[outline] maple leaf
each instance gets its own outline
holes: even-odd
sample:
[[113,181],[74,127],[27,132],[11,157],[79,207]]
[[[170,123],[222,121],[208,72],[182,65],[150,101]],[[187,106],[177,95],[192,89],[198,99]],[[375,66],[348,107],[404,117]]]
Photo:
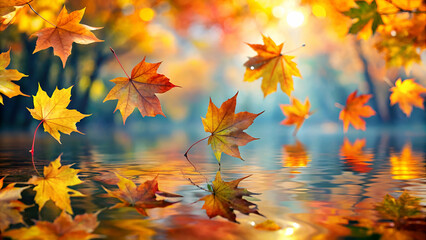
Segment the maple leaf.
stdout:
[[21,197],[21,192],[29,187],[15,187],[15,183],[11,183],[2,189],[5,176],[0,179],[0,238],[2,232],[7,229],[10,224],[24,223],[22,217],[20,213],[22,211],[29,206],[17,200]]
[[290,105],[286,104],[287,105],[281,104],[280,107],[283,113],[287,118],[282,121],[281,124],[284,125],[296,125],[293,135],[296,135],[299,129],[307,118],[311,115],[314,114],[308,110],[310,110],[310,103],[308,98],[306,98],[304,104],[303,104],[297,99],[293,97],[291,97],[291,103]]
[[27,183],[35,185],[34,190],[36,193],[35,197],[35,201],[39,206],[40,211],[48,200],[52,200],[58,208],[62,209],[71,214],[73,214],[70,197],[73,196],[73,197],[84,196],[83,194],[73,189],[69,188],[69,186],[73,186],[82,183],[77,174],[81,171],[76,169],[71,168],[72,165],[68,165],[62,166],[60,161],[62,160],[60,155],[56,160],[51,162],[48,167],[44,167],[44,177],[34,176]]
[[145,182],[137,187],[135,183],[130,180],[123,177],[116,173],[119,180],[118,184],[119,190],[115,191],[111,191],[103,187],[103,189],[107,192],[109,196],[119,199],[123,203],[119,203],[110,208],[129,207],[134,207],[138,212],[144,216],[148,216],[146,209],[162,207],[166,207],[175,203],[176,202],[169,202],[165,200],[156,200],[156,194],[161,196],[168,197],[182,197],[182,196],[175,194],[160,191],[158,188],[157,176],[152,180],[145,181]]
[[28,228],[24,227],[23,228],[15,229],[5,232],[4,235],[13,239],[28,240],[64,240],[81,239],[85,240],[102,237],[91,233],[96,229],[99,224],[97,220],[97,213],[93,214],[88,214],[76,215],[73,220],[72,216],[63,211],[60,216],[55,219],[53,223],[46,221],[36,221],[35,225]]
[[339,119],[343,121],[344,127],[344,132],[347,132],[350,123],[356,129],[360,129],[365,131],[365,121],[360,117],[366,118],[375,115],[375,111],[369,106],[364,106],[369,100],[372,96],[371,94],[361,94],[357,97],[357,89],[347,97],[346,106],[342,110],[339,115]]
[[69,14],[64,6],[57,19],[55,27],[47,27],[31,35],[30,37],[38,36],[35,49],[33,53],[35,53],[46,48],[53,47],[55,55],[59,56],[62,61],[64,68],[68,57],[71,53],[72,45],[73,42],[80,44],[89,44],[95,42],[102,42],[90,31],[101,29],[99,28],[88,26],[80,23],[85,11],[85,9],[74,11]]
[[[20,87],[11,81],[18,81],[23,77],[29,77],[26,75],[21,73],[14,69],[6,69],[10,62],[10,49],[6,52],[4,52],[0,54],[0,92],[10,98],[11,98],[18,95],[29,96],[25,94],[24,94],[20,91]],[[0,103],[3,104],[3,98],[1,94],[0,95]]]
[[[380,14],[377,10],[377,5],[375,0],[373,0],[370,4],[364,1],[356,1],[357,7],[351,9],[348,11],[342,13],[352,19],[357,19],[355,23],[353,23],[349,30],[349,33],[354,34],[361,32],[365,28],[371,28],[372,34],[374,34],[378,27],[378,26],[383,24],[382,18]],[[364,40],[365,39],[372,35],[371,34],[364,36]]]
[[[134,110],[137,107],[143,117],[148,116],[154,117],[158,114],[165,116],[162,111],[160,102],[155,93],[164,93],[177,86],[171,83],[169,79],[165,76],[156,72],[161,63],[151,63],[145,62],[145,56],[142,61],[134,67],[131,73],[131,77],[119,77],[111,80],[115,85],[108,94],[104,100],[104,102],[110,100],[118,100],[118,102],[115,110],[120,110],[123,120],[123,124],[125,124],[127,118]],[[111,52],[115,53],[111,48]]]
[[33,1],[34,0],[0,0],[0,8],[10,7],[17,6],[21,6],[29,3]]
[[256,224],[254,227],[255,229],[271,231],[276,231],[282,229],[275,221],[267,219],[267,220],[261,223]]
[[365,153],[363,149],[365,147],[366,141],[365,139],[356,139],[354,143],[352,145],[351,142],[346,138],[345,137],[343,146],[340,149],[340,154],[342,159],[343,159],[350,165],[352,169],[358,172],[365,173],[366,173],[373,169],[369,167],[370,163],[374,157],[372,153]]
[[420,198],[412,197],[408,192],[404,191],[397,199],[387,193],[386,195],[381,203],[377,204],[375,208],[379,213],[382,217],[393,220],[397,226],[397,227],[401,225],[403,220],[408,217],[414,216],[422,212],[421,211]]
[[301,75],[296,65],[292,60],[295,56],[288,56],[281,53],[284,43],[277,46],[273,40],[269,37],[262,36],[264,45],[256,44],[248,44],[252,49],[256,51],[258,55],[254,57],[250,57],[248,61],[244,63],[246,70],[244,77],[244,81],[248,81],[250,82],[262,77],[262,81],[261,88],[264,94],[264,97],[276,91],[279,82],[283,92],[290,96],[292,91],[294,90],[293,83],[293,76],[300,77],[301,79]]
[[243,160],[239,151],[238,146],[243,146],[252,141],[258,139],[252,137],[243,131],[251,125],[256,117],[263,113],[263,112],[256,114],[246,112],[242,112],[235,114],[236,101],[237,93],[234,96],[223,103],[220,108],[217,108],[210,98],[210,100],[206,117],[202,119],[205,131],[212,134],[208,137],[208,144],[210,144],[218,161],[220,162],[222,152],[231,156],[239,158]]
[[244,199],[243,197],[247,197],[258,194],[250,192],[246,189],[242,188],[238,188],[238,184],[243,180],[249,177],[250,175],[245,177],[228,182],[223,181],[221,177],[220,171],[217,171],[215,179],[212,183],[213,187],[209,185],[209,189],[212,194],[202,197],[197,201],[206,201],[201,209],[205,209],[209,219],[219,215],[233,222],[237,222],[236,217],[234,210],[238,210],[242,213],[247,215],[251,213],[257,214],[263,216],[263,215],[258,212],[257,205]]
[[45,132],[49,133],[61,144],[59,131],[68,135],[72,132],[76,132],[84,134],[77,130],[76,123],[85,117],[90,116],[91,115],[82,114],[76,110],[71,110],[66,108],[70,102],[71,95],[71,91],[72,87],[67,88],[59,90],[56,88],[52,95],[51,99],[44,90],[39,85],[38,92],[33,98],[34,105],[34,109],[27,108],[35,119],[40,120],[43,125]]
[[408,118],[412,111],[413,106],[424,109],[423,98],[419,95],[426,93],[426,88],[417,83],[414,82],[414,79],[407,79],[402,82],[400,77],[396,82],[394,87],[389,90],[392,92],[390,96],[390,101],[392,106],[398,103],[401,110],[405,113]]

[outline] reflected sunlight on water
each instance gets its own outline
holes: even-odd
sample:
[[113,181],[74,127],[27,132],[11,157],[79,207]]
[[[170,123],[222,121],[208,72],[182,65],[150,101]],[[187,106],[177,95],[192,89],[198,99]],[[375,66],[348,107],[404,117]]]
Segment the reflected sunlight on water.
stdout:
[[[272,232],[254,229],[253,225],[267,220],[263,216],[237,214],[237,219],[241,224],[235,224],[219,217],[209,220],[198,199],[209,193],[193,185],[187,178],[200,187],[207,189],[207,183],[214,179],[218,165],[210,148],[204,141],[191,151],[189,156],[199,172],[190,165],[183,155],[187,148],[201,137],[188,135],[178,130],[158,135],[146,134],[134,134],[123,132],[105,132],[103,136],[88,133],[84,136],[75,135],[64,137],[62,146],[45,134],[36,143],[36,165],[39,170],[62,153],[63,164],[72,164],[82,170],[80,175],[84,183],[73,187],[87,196],[83,198],[72,198],[72,206],[76,213],[91,212],[104,209],[98,217],[102,222],[97,232],[114,236],[126,236],[130,239],[150,239],[152,235],[157,239],[257,239],[309,239],[315,236],[319,239],[351,235],[351,229],[346,226],[350,220],[369,223],[378,219],[373,207],[386,193],[394,194],[407,189],[414,196],[426,198],[425,147],[426,143],[425,132],[410,132],[374,131],[345,138],[341,135],[315,133],[295,139],[284,133],[271,135],[267,129],[256,127],[253,135],[262,138],[240,149],[245,161],[224,156],[221,169],[223,180],[228,181],[251,175],[239,185],[261,195],[256,195],[258,201],[250,200],[257,204],[260,212],[280,226],[281,230]],[[149,218],[144,218],[131,208],[106,210],[118,201],[109,197],[101,186],[116,190],[114,171],[138,184],[158,176],[159,190],[183,195],[181,201],[166,208],[147,209]],[[2,134],[0,138],[0,176],[9,175],[6,181],[26,182],[34,172],[28,150],[31,143],[31,136],[24,134]],[[421,204],[426,205],[425,198]]]

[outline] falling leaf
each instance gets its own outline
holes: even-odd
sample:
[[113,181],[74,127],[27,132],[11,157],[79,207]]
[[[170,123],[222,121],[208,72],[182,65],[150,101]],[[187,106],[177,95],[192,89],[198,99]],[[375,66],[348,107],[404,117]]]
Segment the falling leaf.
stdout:
[[113,100],[118,99],[117,108],[113,111],[120,110],[123,118],[123,123],[125,124],[127,118],[137,107],[143,117],[148,116],[153,117],[159,114],[165,116],[162,111],[160,102],[155,93],[164,93],[175,87],[166,76],[156,73],[161,63],[151,63],[145,62],[145,58],[133,68],[130,78],[120,77],[110,80],[116,84],[107,95],[104,101]]
[[59,90],[56,88],[52,95],[51,99],[44,90],[39,85],[39,89],[35,97],[33,95],[34,109],[27,108],[35,119],[42,121],[45,132],[49,133],[61,144],[59,131],[68,135],[72,132],[77,132],[83,134],[77,130],[76,123],[85,117],[89,116],[91,115],[82,114],[76,110],[70,110],[66,108],[70,102],[71,94],[71,87],[64,89]]
[[342,159],[343,159],[350,165],[353,170],[362,173],[366,173],[373,169],[369,167],[374,156],[373,154],[364,152],[363,148],[365,147],[366,141],[365,139],[356,139],[354,143],[352,145],[351,142],[346,138],[345,137],[344,142],[344,143],[340,150],[340,154]]
[[53,223],[46,221],[36,221],[35,225],[28,228],[24,227],[23,228],[15,229],[5,232],[4,235],[13,239],[26,240],[65,240],[80,239],[85,240],[97,238],[100,238],[101,236],[91,233],[96,229],[99,224],[97,220],[97,213],[93,214],[88,214],[76,215],[73,220],[72,216],[63,211],[60,216],[55,219]]
[[247,197],[258,194],[250,192],[244,188],[238,188],[238,185],[241,181],[250,176],[250,175],[239,179],[228,182],[223,181],[221,177],[220,171],[218,171],[215,179],[212,183],[213,186],[208,187],[212,194],[205,196],[197,201],[205,201],[205,202],[202,208],[205,209],[209,219],[219,215],[231,221],[236,222],[236,216],[233,210],[237,210],[246,215],[252,213],[256,214],[264,216],[258,212],[257,205],[244,199],[243,197]]
[[361,94],[357,97],[357,91],[355,91],[349,95],[346,102],[346,105],[342,111],[340,112],[339,119],[343,121],[344,127],[344,132],[347,132],[350,123],[356,129],[360,129],[365,131],[365,121],[360,117],[366,118],[375,115],[375,111],[369,106],[364,106],[369,100],[372,96],[371,94]]
[[[284,167],[298,168],[299,167],[306,167],[311,160],[305,148],[305,147],[300,141],[296,140],[296,143],[293,145],[284,145],[283,148],[283,155],[282,160],[283,158]],[[298,173],[300,172],[292,171],[294,173]]]
[[73,186],[82,183],[77,174],[81,171],[76,169],[71,168],[72,165],[61,166],[61,155],[56,160],[51,162],[48,167],[44,167],[44,177],[34,176],[27,183],[35,185],[34,190],[36,193],[35,197],[35,201],[39,206],[40,211],[48,200],[52,200],[58,208],[62,209],[71,214],[73,214],[70,198],[71,196],[76,197],[85,195],[73,189],[69,188],[69,186]]
[[399,78],[396,82],[394,87],[390,88],[391,93],[390,98],[391,105],[398,103],[400,108],[406,115],[408,118],[411,114],[413,106],[424,109],[423,100],[421,94],[426,94],[426,88],[417,83],[414,82],[414,79],[407,79],[403,81]]
[[383,24],[382,18],[380,14],[377,10],[377,5],[375,0],[370,3],[363,1],[356,1],[357,7],[351,9],[348,11],[342,13],[352,19],[356,19],[356,22],[353,23],[349,30],[349,33],[354,34],[361,32],[366,28],[370,28],[371,32],[369,36],[364,34],[363,38],[368,39],[377,30],[378,26]]
[[156,194],[161,196],[168,197],[182,197],[179,195],[160,191],[158,188],[157,176],[152,180],[145,181],[145,182],[137,187],[135,183],[123,177],[118,174],[115,175],[120,179],[117,185],[120,189],[116,191],[111,191],[103,187],[109,196],[119,199],[123,203],[119,203],[110,208],[129,207],[134,207],[141,215],[148,216],[146,209],[164,207],[174,204],[176,202],[169,202],[165,200],[157,200]]
[[280,107],[283,113],[286,117],[281,123],[283,125],[296,125],[293,136],[294,135],[296,135],[299,129],[307,118],[313,113],[309,111],[310,109],[310,103],[308,98],[306,98],[304,104],[303,104],[297,99],[293,97],[291,97],[291,104],[286,105],[282,104],[281,103]]
[[413,152],[410,143],[406,143],[400,153],[401,154],[391,152],[390,157],[391,169],[392,177],[393,179],[404,180],[420,178],[424,175],[424,162],[423,164],[424,157],[424,153],[419,153]]
[[[6,69],[10,62],[10,48],[8,51],[0,54],[0,92],[10,98],[11,98],[18,95],[29,96],[25,94],[24,94],[20,91],[20,87],[11,81],[18,81],[23,77],[29,77],[26,75],[21,73],[14,69]],[[3,104],[3,98],[1,94],[0,95],[0,103]]]
[[377,210],[382,217],[393,220],[397,226],[397,227],[401,225],[403,220],[408,217],[414,216],[422,212],[421,211],[420,198],[412,197],[408,192],[404,191],[397,199],[387,193],[383,200],[383,201],[377,205],[375,209]]
[[85,9],[74,11],[69,14],[64,6],[57,19],[55,27],[47,27],[31,35],[31,37],[36,36],[38,37],[34,53],[53,46],[54,54],[60,57],[64,68],[68,57],[71,53],[72,45],[73,42],[80,44],[89,44],[95,42],[102,42],[90,31],[101,29],[85,25],[80,23],[85,11]]
[[301,75],[296,65],[292,60],[294,56],[283,55],[281,52],[283,47],[283,43],[277,46],[273,40],[269,37],[262,36],[264,45],[256,44],[248,44],[252,49],[256,51],[258,55],[254,57],[250,57],[248,61],[243,65],[246,67],[246,71],[244,75],[244,81],[248,81],[251,82],[262,77],[262,82],[261,87],[265,97],[270,94],[276,91],[278,83],[280,83],[281,88],[289,97],[294,89],[293,84],[293,76],[301,78]]
[[275,231],[279,230],[282,228],[274,221],[269,219],[261,223],[256,224],[254,227],[255,228],[260,230]]
[[208,139],[208,144],[210,144],[218,161],[220,162],[222,152],[231,156],[242,159],[239,151],[238,146],[243,146],[252,141],[258,139],[252,137],[243,131],[251,125],[256,117],[263,113],[255,114],[247,112],[242,112],[235,114],[236,101],[237,93],[234,96],[223,103],[220,108],[217,108],[210,98],[210,100],[206,117],[202,119],[205,131],[211,133],[211,135]]
[[9,7],[17,6],[21,6],[29,3],[33,1],[34,0],[0,0],[0,8]]
[[21,192],[29,187],[15,187],[15,183],[11,183],[2,189],[3,185],[4,177],[0,179],[0,239],[1,237],[1,232],[8,228],[10,224],[24,223],[22,217],[20,213],[22,211],[29,206],[17,200],[21,197]]

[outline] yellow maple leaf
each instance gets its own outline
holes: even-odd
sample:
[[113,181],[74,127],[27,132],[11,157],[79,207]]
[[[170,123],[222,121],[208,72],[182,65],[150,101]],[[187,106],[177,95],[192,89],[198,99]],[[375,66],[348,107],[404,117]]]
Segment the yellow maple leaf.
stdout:
[[407,79],[402,82],[400,77],[396,82],[394,87],[389,90],[393,93],[390,96],[391,105],[398,103],[400,108],[406,115],[408,118],[411,114],[413,106],[424,109],[422,94],[426,93],[426,88],[414,82],[414,79]]
[[35,201],[39,206],[39,211],[43,207],[48,200],[52,200],[56,205],[58,207],[62,209],[71,214],[73,214],[70,198],[72,196],[85,196],[79,192],[68,187],[69,186],[74,186],[83,182],[77,176],[80,170],[75,169],[71,168],[71,165],[62,166],[60,162],[62,157],[60,155],[56,160],[51,162],[48,167],[44,167],[44,177],[34,176],[27,182],[30,184],[36,185],[33,190],[36,191]]
[[[24,94],[20,91],[20,87],[11,81],[18,81],[23,77],[28,77],[28,76],[19,72],[15,69],[6,69],[10,62],[10,48],[8,51],[0,54],[0,92],[10,98],[18,95],[29,96],[25,94]],[[3,104],[3,98],[1,94],[0,97],[0,103]]]
[[310,111],[310,103],[308,98],[306,98],[304,104],[303,104],[297,99],[293,97],[291,97],[291,104],[281,104],[280,107],[283,113],[286,117],[281,123],[283,125],[295,125],[296,127],[294,131],[293,135],[296,135],[299,129],[307,118],[310,118],[308,117],[314,113]]
[[279,82],[283,92],[290,96],[292,91],[294,90],[293,83],[293,76],[302,78],[296,64],[292,60],[295,56],[288,56],[281,53],[284,43],[277,46],[273,40],[269,37],[262,35],[264,45],[256,44],[248,44],[252,49],[256,51],[258,55],[250,58],[244,65],[246,67],[246,71],[244,75],[244,81],[253,81],[262,77],[262,82],[261,87],[265,97],[270,94],[276,91]]
[[71,53],[72,45],[73,41],[79,44],[89,44],[95,42],[102,42],[90,31],[101,29],[94,27],[88,26],[80,23],[85,11],[85,9],[72,12],[69,15],[65,6],[61,11],[57,19],[55,27],[47,27],[31,35],[31,37],[36,36],[38,37],[34,53],[53,46],[54,54],[60,57],[64,68],[68,57]]
[[90,115],[83,114],[75,110],[71,110],[66,108],[70,102],[71,94],[71,87],[64,89],[60,90],[56,88],[52,95],[51,99],[44,90],[40,86],[36,95],[37,96],[33,96],[34,105],[34,109],[27,108],[35,119],[40,120],[43,124],[44,130],[49,133],[61,144],[59,131],[68,135],[72,132],[76,132],[84,134],[77,130],[76,123],[85,117],[90,116]]

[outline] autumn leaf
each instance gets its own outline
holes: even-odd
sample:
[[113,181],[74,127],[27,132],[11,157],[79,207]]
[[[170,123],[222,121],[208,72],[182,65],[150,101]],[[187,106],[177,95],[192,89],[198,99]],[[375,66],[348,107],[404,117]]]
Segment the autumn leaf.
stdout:
[[370,3],[363,1],[356,1],[357,7],[351,9],[348,11],[342,13],[352,19],[356,19],[356,22],[353,23],[349,30],[349,33],[354,34],[361,32],[366,28],[371,29],[371,34],[367,35],[362,38],[368,39],[371,35],[375,33],[379,25],[383,24],[382,18],[380,14],[377,10],[377,5],[375,0]]
[[384,218],[393,220],[398,228],[402,224],[404,219],[408,217],[414,216],[422,212],[421,211],[420,198],[412,197],[408,192],[404,191],[399,198],[395,198],[387,193],[386,195],[381,203],[377,204],[375,208],[379,213]]
[[[21,73],[14,69],[6,69],[10,62],[10,48],[8,51],[0,54],[0,92],[10,98],[11,98],[18,95],[29,96],[25,94],[24,94],[20,91],[20,87],[11,81],[18,81],[23,77],[29,77],[26,75]],[[0,103],[3,104],[3,98],[1,94],[0,95]]]
[[345,137],[343,146],[340,149],[340,155],[343,160],[350,165],[353,170],[362,173],[366,173],[373,169],[369,167],[374,156],[372,153],[368,153],[363,150],[364,146],[365,148],[366,140],[364,139],[356,139],[353,144]]
[[256,229],[270,231],[276,231],[282,229],[275,221],[269,219],[265,221],[257,224],[253,227]]
[[34,109],[27,108],[35,119],[40,120],[43,125],[45,132],[49,133],[61,144],[59,131],[68,135],[72,132],[77,132],[83,134],[77,130],[76,123],[85,117],[89,116],[91,115],[82,114],[76,110],[70,110],[66,108],[70,102],[71,95],[71,91],[72,87],[67,88],[59,90],[56,88],[52,95],[51,99],[44,90],[39,85],[39,89],[35,97],[33,95]]
[[29,3],[33,1],[34,0],[0,0],[0,8],[9,7],[17,6],[21,6]]
[[122,239],[149,240],[153,239],[157,232],[156,233],[155,227],[151,220],[147,219],[115,219],[111,220],[102,220],[99,226],[94,232],[102,236],[102,239],[113,240],[118,239]]
[[35,185],[34,190],[36,193],[35,197],[35,201],[39,206],[40,211],[48,200],[52,200],[58,208],[62,209],[71,214],[73,214],[70,197],[73,196],[73,197],[84,196],[83,194],[73,189],[69,188],[69,186],[73,186],[82,183],[77,174],[81,171],[76,169],[71,168],[72,165],[68,165],[62,166],[60,161],[62,160],[60,155],[56,160],[51,162],[48,167],[44,167],[44,177],[34,176],[27,183]]
[[280,107],[283,113],[286,117],[281,123],[283,125],[296,125],[293,135],[296,135],[299,129],[307,118],[311,115],[314,114],[308,110],[310,110],[310,103],[308,98],[306,98],[304,104],[303,104],[297,99],[293,97],[291,97],[291,103],[290,105],[286,104],[287,105],[281,104]]
[[210,98],[210,100],[206,117],[202,119],[205,131],[212,134],[208,138],[208,144],[210,144],[218,161],[220,162],[222,152],[231,156],[242,159],[238,147],[243,146],[252,141],[258,139],[252,137],[243,131],[251,125],[256,117],[263,113],[263,112],[256,114],[246,112],[242,112],[235,114],[236,101],[237,93],[234,96],[223,103],[220,108],[217,108]]
[[85,240],[97,238],[101,237],[100,235],[92,234],[99,224],[97,220],[97,213],[93,214],[88,214],[76,215],[73,220],[72,216],[63,211],[60,216],[55,219],[53,223],[46,221],[36,221],[35,225],[28,228],[24,227],[23,228],[15,229],[5,232],[4,235],[13,239],[26,240],[64,240],[81,239]]
[[[144,58],[141,62],[134,67],[131,73],[131,77],[119,77],[111,80],[115,85],[108,94],[104,100],[104,102],[110,100],[118,100],[118,101],[115,111],[119,109],[123,118],[123,123],[125,124],[127,118],[134,110],[137,107],[143,117],[148,116],[153,117],[159,114],[165,116],[162,111],[160,102],[155,93],[164,93],[177,86],[171,83],[167,77],[161,74],[157,74],[157,70],[161,63],[147,63]],[[111,52],[115,53],[111,48]]]
[[426,93],[426,88],[417,83],[414,82],[414,79],[407,79],[403,81],[399,78],[396,82],[394,87],[389,90],[392,92],[390,96],[390,101],[392,106],[398,103],[401,110],[405,113],[408,118],[412,111],[413,106],[424,109],[422,94]]
[[123,203],[119,203],[110,208],[129,207],[134,207],[138,212],[144,216],[148,216],[146,209],[164,207],[174,204],[176,202],[169,202],[165,200],[157,200],[156,194],[161,196],[168,197],[182,197],[179,195],[160,191],[158,188],[157,176],[152,180],[145,181],[145,182],[137,187],[135,183],[123,177],[118,174],[116,174],[119,180],[118,184],[119,190],[115,191],[111,191],[103,187],[103,189],[107,192],[109,196],[119,199]]
[[347,132],[350,123],[356,129],[360,129],[365,131],[365,121],[361,118],[366,118],[375,115],[375,111],[369,106],[364,106],[369,100],[372,96],[371,94],[363,94],[356,96],[358,91],[355,91],[349,95],[346,102],[346,106],[342,110],[339,115],[339,119],[343,121],[344,128],[344,132]]
[[29,206],[17,200],[21,197],[21,192],[29,187],[15,187],[15,183],[11,183],[2,189],[5,176],[0,179],[0,239],[1,237],[1,232],[8,228],[10,224],[24,223],[22,217],[20,213],[22,211]]
[[85,9],[72,12],[69,15],[65,6],[61,11],[57,19],[55,27],[47,27],[31,35],[30,37],[36,36],[38,37],[35,49],[33,53],[35,53],[46,48],[53,47],[55,55],[59,56],[62,61],[64,68],[68,57],[71,53],[72,45],[73,42],[80,44],[89,44],[95,42],[102,42],[90,31],[101,29],[85,25],[80,23],[85,11]]
[[301,75],[296,65],[292,60],[294,56],[283,55],[281,52],[283,47],[283,43],[277,46],[273,40],[269,37],[262,36],[264,45],[256,44],[248,44],[252,49],[256,51],[258,55],[254,57],[250,57],[248,61],[243,65],[246,67],[246,71],[244,75],[244,81],[248,81],[251,82],[262,77],[262,82],[261,87],[265,97],[270,94],[276,91],[278,83],[280,83],[281,88],[289,97],[294,89],[293,84],[293,76],[301,78]]
[[223,181],[221,177],[220,171],[218,171],[215,179],[212,183],[213,187],[208,187],[212,194],[202,197],[197,201],[205,201],[205,202],[202,208],[205,209],[209,219],[219,215],[233,222],[237,222],[236,217],[234,210],[238,210],[242,213],[247,215],[251,213],[257,214],[263,216],[263,215],[258,212],[257,205],[244,199],[243,197],[247,197],[258,194],[250,192],[247,189],[238,187],[238,184],[243,180],[250,176],[250,175],[239,179],[228,182]]

